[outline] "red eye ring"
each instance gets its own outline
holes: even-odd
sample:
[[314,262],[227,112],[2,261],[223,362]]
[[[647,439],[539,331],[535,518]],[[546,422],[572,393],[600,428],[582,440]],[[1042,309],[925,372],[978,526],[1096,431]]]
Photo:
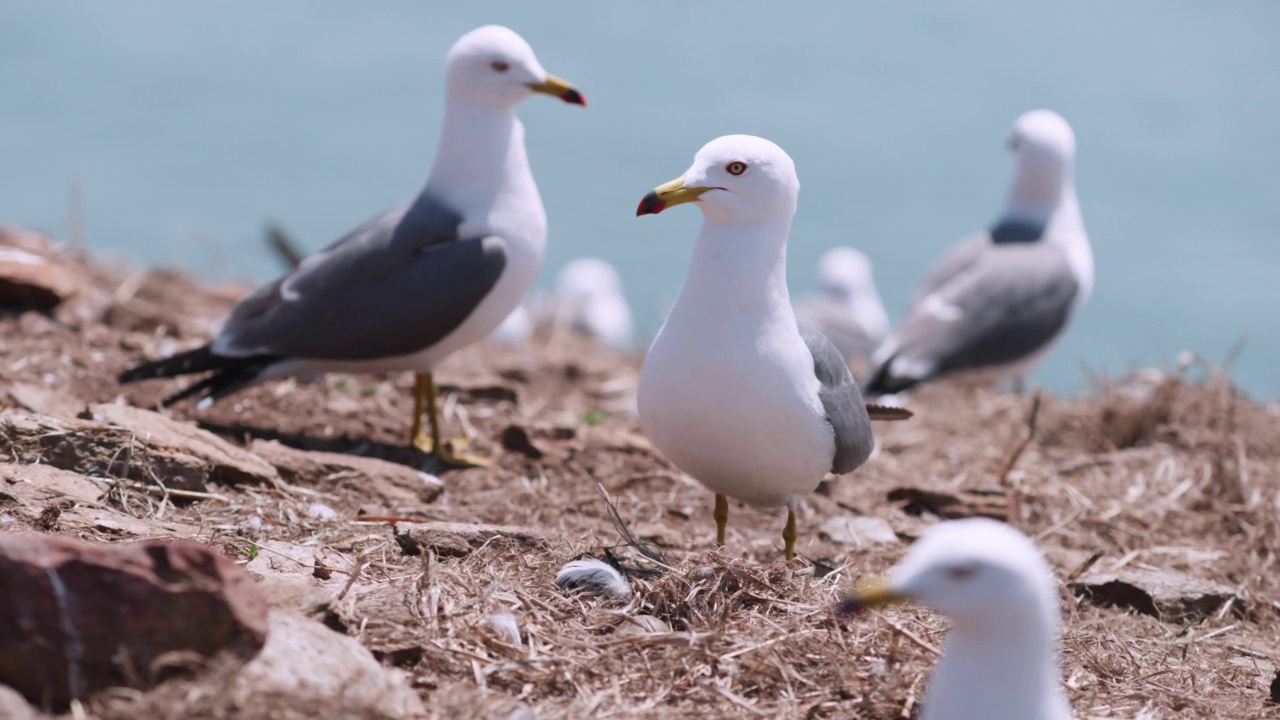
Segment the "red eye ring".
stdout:
[[510,67],[509,63],[500,60],[496,60],[490,63],[492,69],[500,73],[506,72]]
[[742,175],[747,170],[747,164],[741,161],[734,161],[729,163],[724,167],[729,174],[736,176]]

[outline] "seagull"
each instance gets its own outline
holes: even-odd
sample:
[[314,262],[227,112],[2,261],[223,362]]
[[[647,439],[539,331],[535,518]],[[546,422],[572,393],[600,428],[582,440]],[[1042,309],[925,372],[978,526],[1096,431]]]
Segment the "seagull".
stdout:
[[835,247],[824,253],[819,263],[819,291],[796,302],[796,312],[801,321],[811,325],[827,336],[849,362],[864,363],[873,351],[887,337],[889,330],[889,320],[873,281],[870,262],[862,252],[849,247]]
[[932,266],[918,287],[909,310],[892,335],[872,356],[873,369],[862,389],[872,395],[895,393],[938,376],[964,371],[972,378],[1014,377],[1017,383],[1048,351],[1093,290],[1094,270],[1092,253],[1079,208],[1074,184],[1075,136],[1070,126],[1060,115],[1047,110],[1034,110],[1017,117],[1009,143],[1017,164],[1003,210],[992,228],[964,239]]
[[[551,95],[571,104],[586,105],[582,95],[565,81],[545,72],[528,43],[509,28],[491,25],[466,33],[447,54],[444,120],[434,163],[421,193],[364,223],[284,276],[248,295],[232,308],[210,343],[180,355],[141,364],[120,375],[121,383],[196,373],[212,373],[169,398],[166,403],[198,395],[200,408],[248,386],[282,376],[331,372],[370,372],[411,371],[416,374],[414,415],[410,434],[412,445],[449,465],[484,464],[484,460],[455,453],[456,444],[442,441],[433,372],[448,355],[489,335],[520,302],[538,275],[545,251],[546,217],[525,152],[524,129],[514,110],[535,92]],[[423,430],[424,409],[430,422],[430,437]]]
[[534,331],[534,325],[532,317],[524,305],[518,305],[489,335],[489,341],[498,345],[507,346],[514,346],[525,342],[532,338]]
[[714,492],[718,545],[724,546],[730,496],[759,507],[786,505],[789,513],[783,534],[785,559],[792,561],[797,534],[795,513],[800,497],[814,490],[828,473],[846,474],[866,462],[873,448],[871,414],[893,420],[910,415],[900,410],[867,407],[843,357],[824,335],[796,321],[785,280],[786,246],[800,186],[792,159],[776,144],[755,136],[731,135],[712,140],[699,151],[684,176],[655,188],[640,201],[636,216],[657,213],[677,204],[697,202],[704,216],[685,281],[643,364],[637,396],[640,423],[657,448],[678,467]]
[[1056,581],[1046,561],[1028,537],[1004,523],[982,517],[944,522],[929,529],[909,550],[905,558],[892,570],[889,581],[867,584],[840,606],[841,615],[912,599],[947,616],[954,622],[925,696],[921,720],[986,720],[994,718],[1018,718],[1022,720],[1068,720],[1073,716],[1061,685],[1058,652],[1060,614]]
[[616,349],[625,350],[632,346],[633,321],[631,311],[623,292],[620,276],[611,264],[601,259],[587,257],[576,259],[565,265],[557,276],[556,289],[551,303],[551,314],[555,317],[562,317],[574,328],[594,339]]

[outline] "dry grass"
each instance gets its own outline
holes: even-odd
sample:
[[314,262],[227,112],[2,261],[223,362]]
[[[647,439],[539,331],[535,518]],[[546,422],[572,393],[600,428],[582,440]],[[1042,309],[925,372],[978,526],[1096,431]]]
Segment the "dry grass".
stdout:
[[[934,516],[916,503],[889,502],[890,493],[907,487],[948,501],[946,513],[1001,515],[1036,539],[1063,580],[1063,675],[1080,717],[1280,717],[1267,698],[1276,673],[1280,586],[1275,570],[1280,496],[1280,408],[1239,397],[1225,377],[1201,370],[1119,379],[1077,399],[1041,396],[1035,438],[1027,443],[1032,397],[948,387],[926,388],[914,399],[915,421],[878,427],[880,449],[867,466],[808,499],[800,509],[800,562],[792,569],[781,562],[781,518],[732,505],[727,549],[714,550],[710,495],[655,455],[626,408],[639,364],[559,334],[518,350],[472,349],[448,366],[443,379],[457,387],[446,407],[449,427],[473,435],[474,451],[500,455],[496,467],[443,473],[447,490],[433,505],[395,509],[406,518],[534,527],[546,541],[535,547],[498,537],[461,555],[407,554],[390,524],[360,518],[370,501],[356,489],[217,487],[216,498],[167,498],[151,484],[116,484],[101,501],[141,518],[162,517],[237,558],[252,572],[293,591],[272,595],[281,604],[304,605],[409,674],[434,718],[912,717],[946,625],[937,616],[911,607],[839,622],[830,611],[852,581],[887,569]],[[97,297],[121,297],[65,322],[30,316],[0,318],[0,388],[34,386],[59,396],[48,402],[108,401],[122,393],[144,406],[174,388],[164,382],[122,391],[110,377],[139,354],[199,340],[198,328],[227,304],[174,276],[117,274],[93,267]],[[315,385],[290,383],[253,389],[202,416],[181,407],[174,414],[218,427],[234,439],[272,433],[295,445],[396,458],[410,407],[407,380],[331,377]],[[1090,569],[1155,568],[1229,585],[1241,602],[1179,622],[1093,604],[1067,587],[1093,560]],[[635,594],[627,603],[562,593],[551,580],[566,560],[608,554],[629,570]],[[902,541],[874,546],[826,536],[818,529],[833,518],[882,517]],[[637,543],[653,545],[669,567],[648,560],[622,537],[597,486],[602,485]],[[520,642],[490,621],[500,611],[515,616]],[[159,307],[180,294],[184,319],[168,323]],[[308,507],[320,501],[339,511],[336,520],[312,518]],[[106,538],[92,529],[63,522],[52,530]],[[113,717],[106,701],[89,710]]]

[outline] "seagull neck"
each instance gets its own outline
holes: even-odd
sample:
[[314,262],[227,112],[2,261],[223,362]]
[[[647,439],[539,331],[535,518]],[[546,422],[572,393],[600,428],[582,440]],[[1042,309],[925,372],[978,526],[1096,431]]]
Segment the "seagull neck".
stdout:
[[789,295],[786,283],[786,245],[791,221],[787,220],[775,223],[746,226],[728,225],[705,219],[694,247],[688,273],[677,300],[677,305],[694,303],[701,307],[713,307],[738,312],[789,308]]
[[426,183],[427,190],[468,214],[487,211],[503,193],[534,187],[525,149],[523,127],[512,108],[498,108],[481,105],[456,98],[447,101],[444,118],[434,162]]
[[[978,628],[952,627],[930,685],[923,715],[924,720],[934,717],[994,718],[999,717],[1039,718],[1058,717],[1054,709],[1067,706],[1060,685],[1053,630],[1042,627],[1042,619],[1032,626],[1019,622],[1001,623],[999,627],[987,625]],[[962,699],[966,707],[956,707],[957,699]]]

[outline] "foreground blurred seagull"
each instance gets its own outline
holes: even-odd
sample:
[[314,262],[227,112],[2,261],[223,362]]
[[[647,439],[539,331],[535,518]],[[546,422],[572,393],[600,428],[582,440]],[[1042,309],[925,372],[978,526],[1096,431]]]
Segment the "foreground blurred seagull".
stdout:
[[844,602],[840,610],[846,614],[899,601],[914,600],[949,617],[954,623],[927,691],[921,720],[988,720],[999,718],[1026,720],[1067,720],[1073,716],[1061,687],[1057,653],[1060,615],[1056,582],[1043,556],[1026,536],[1005,524],[982,517],[941,523],[927,531],[894,569],[888,582],[866,586]]
[[629,349],[632,344],[632,315],[623,291],[620,277],[615,268],[606,261],[595,258],[578,258],[565,265],[558,275],[552,310],[557,317],[563,317],[572,327],[594,339],[616,349]]
[[889,332],[889,320],[873,281],[870,262],[864,254],[854,248],[836,247],[825,252],[819,263],[819,290],[796,303],[796,312],[799,319],[819,330],[831,340],[847,361],[864,363]]
[[1020,379],[1045,354],[1092,291],[1094,271],[1092,253],[1080,213],[1074,185],[1075,136],[1067,122],[1054,112],[1036,109],[1017,118],[1009,144],[1016,157],[1016,170],[1002,213],[992,229],[964,239],[932,267],[919,286],[909,310],[892,335],[873,355],[873,369],[863,389],[870,394],[894,393],[934,377],[959,371],[977,371],[982,375]]
[[[535,93],[545,93],[577,105],[586,104],[577,90],[543,70],[529,45],[517,33],[500,26],[484,26],[461,37],[447,55],[445,114],[434,165],[418,196],[374,217],[285,276],[245,297],[231,310],[211,344],[177,356],[144,364],[122,374],[121,382],[205,372],[213,373],[170,398],[167,403],[197,394],[204,405],[254,383],[287,375],[335,371],[360,372],[414,371],[417,375],[411,438],[416,447],[451,465],[471,462],[442,441],[432,372],[451,353],[488,335],[518,305],[539,272],[545,249],[546,217],[525,153],[524,128],[514,112],[518,104]],[[430,419],[430,437],[423,430],[423,410]]]
[[[704,215],[686,279],[643,365],[637,397],[640,422],[655,445],[676,465],[714,491],[718,544],[724,545],[729,495],[755,506],[788,506],[788,518],[783,534],[786,559],[792,560],[797,533],[795,511],[800,497],[814,490],[828,472],[844,474],[865,463],[874,446],[869,412],[842,356],[824,335],[798,324],[791,306],[785,278],[785,251],[800,186],[792,160],[778,145],[754,136],[734,135],[719,138],[702,147],[684,176],[657,188],[642,199],[636,215],[655,214],[673,205],[697,201]],[[903,411],[870,408],[887,419],[910,416]]]

